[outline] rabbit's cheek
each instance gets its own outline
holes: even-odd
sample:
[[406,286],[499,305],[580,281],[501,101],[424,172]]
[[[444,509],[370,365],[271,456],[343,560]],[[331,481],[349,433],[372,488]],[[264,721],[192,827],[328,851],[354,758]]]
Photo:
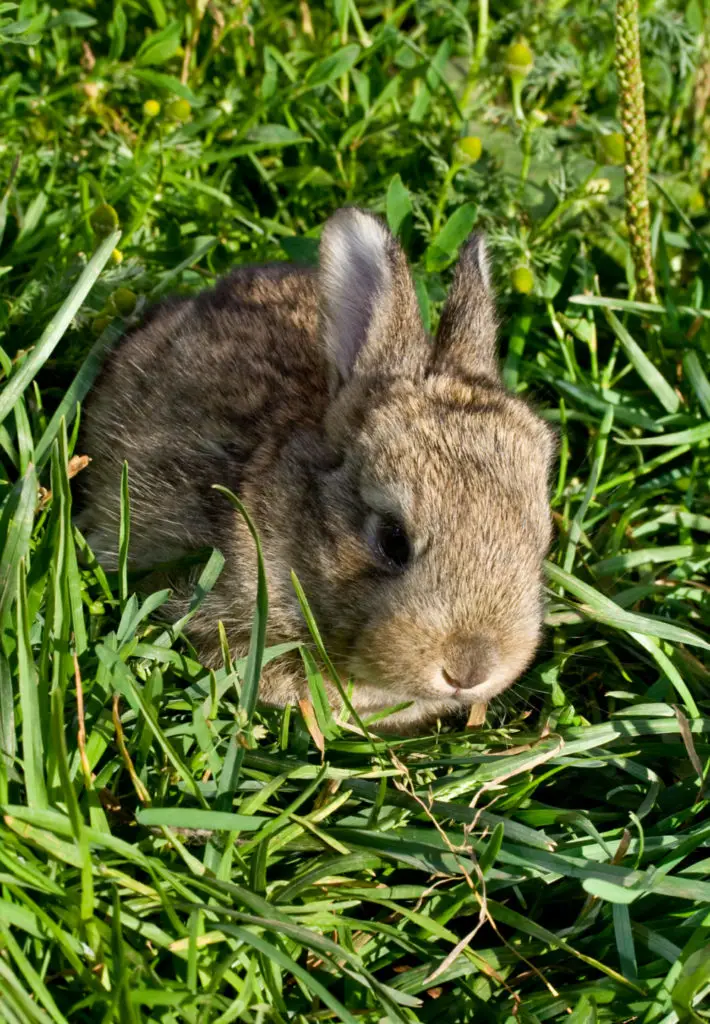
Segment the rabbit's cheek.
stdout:
[[356,680],[366,685],[378,687],[388,696],[396,700],[442,697],[451,699],[452,689],[444,689],[439,693],[432,692],[431,682],[438,668],[439,633],[434,629],[420,628],[403,616],[393,616],[382,621],[375,615],[369,624],[360,630],[354,641],[350,658],[350,668]]
[[416,615],[411,618],[402,613],[385,616],[374,614],[354,638],[349,668],[356,680],[363,684],[377,687],[394,700],[403,699],[438,700],[462,704],[485,703],[514,683],[533,658],[539,639],[539,617],[532,611],[525,626],[519,618],[515,624],[498,622],[483,634],[462,630],[452,634],[447,631],[444,613],[431,606],[426,616]]

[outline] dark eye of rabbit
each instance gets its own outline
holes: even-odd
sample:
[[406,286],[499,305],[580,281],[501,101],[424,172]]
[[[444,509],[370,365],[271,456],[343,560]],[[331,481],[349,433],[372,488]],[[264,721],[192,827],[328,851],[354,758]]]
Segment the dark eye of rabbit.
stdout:
[[397,520],[392,517],[378,517],[374,532],[373,545],[378,556],[388,567],[397,570],[403,570],[409,564],[411,553],[411,546],[404,526]]

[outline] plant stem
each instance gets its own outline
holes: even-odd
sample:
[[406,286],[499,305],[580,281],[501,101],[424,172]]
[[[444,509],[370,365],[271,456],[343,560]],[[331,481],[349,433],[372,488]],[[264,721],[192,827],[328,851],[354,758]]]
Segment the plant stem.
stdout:
[[438,200],[434,211],[432,223],[432,236],[435,236],[440,228],[448,196],[448,191],[454,178],[460,169],[462,165],[455,160],[449,168],[443,181]]
[[474,54],[467,81],[461,101],[461,109],[466,113],[470,103],[472,94],[478,79],[478,73],[485,58],[489,35],[489,0],[478,0],[478,27]]
[[514,73],[511,77],[511,83],[512,99],[514,116],[519,123],[525,122],[525,114],[522,105],[522,88],[524,80],[524,76]]
[[616,69],[619,86],[619,99],[620,117],[625,143],[625,177],[626,219],[639,296],[644,301],[657,302],[651,248],[649,204],[647,189],[648,155],[644,101],[644,87],[641,67],[638,10],[638,0],[618,0],[616,11]]
[[488,41],[489,31],[489,7],[488,0],[478,0],[478,30],[475,48],[476,69],[480,65],[485,56]]

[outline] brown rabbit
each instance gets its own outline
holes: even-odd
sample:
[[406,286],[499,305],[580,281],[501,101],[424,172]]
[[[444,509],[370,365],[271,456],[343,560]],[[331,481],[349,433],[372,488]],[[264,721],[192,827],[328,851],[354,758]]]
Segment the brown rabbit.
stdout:
[[[187,629],[206,665],[220,662],[217,622],[222,619],[235,655],[247,648],[256,592],[254,544],[241,517],[211,485],[224,483],[242,498],[261,534],[270,595],[268,644],[309,638],[291,582],[292,568],[302,582],[330,654],[342,678],[354,680],[353,703],[364,716],[409,700],[412,706],[387,718],[383,727],[403,732],[433,724],[437,718],[489,700],[511,684],[532,659],[542,626],[541,565],[551,537],[547,485],[554,441],[548,427],[522,402],[501,387],[495,349],[496,322],[483,241],[475,235],[464,247],[434,341],[424,331],[405,255],[380,219],[353,207],[336,212],[323,229],[318,273],[283,264],[238,268],[210,291],[159,307],[111,356],[88,408],[83,450],[94,459],[87,473],[88,539],[102,562],[116,564],[121,462],[128,459],[131,494],[133,565],[147,567],[205,545],[217,546],[227,559],[222,576]],[[273,661],[264,670],[259,697],[268,705],[285,705],[307,693],[300,657]],[[334,707],[340,707],[338,692],[327,684]]]

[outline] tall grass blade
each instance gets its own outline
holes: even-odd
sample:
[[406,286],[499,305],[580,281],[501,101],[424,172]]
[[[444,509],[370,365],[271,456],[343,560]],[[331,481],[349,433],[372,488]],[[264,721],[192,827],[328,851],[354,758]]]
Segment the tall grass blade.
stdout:
[[0,394],[0,424],[4,421],[39,370],[46,362],[62,338],[73,318],[96,281],[120,238],[120,231],[116,231],[102,241],[60,309],[47,326],[36,345],[17,371],[12,376]]

